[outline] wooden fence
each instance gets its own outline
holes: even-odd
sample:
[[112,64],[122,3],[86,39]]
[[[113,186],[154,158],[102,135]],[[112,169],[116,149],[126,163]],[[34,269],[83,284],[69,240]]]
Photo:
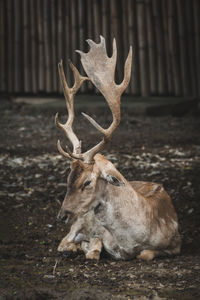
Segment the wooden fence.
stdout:
[[[116,82],[122,80],[125,59],[128,53],[129,45],[133,45],[134,53],[131,83],[126,92],[141,96],[158,95],[200,96],[200,0],[194,0],[55,0],[0,0],[0,92],[5,93],[24,94],[22,93],[38,94],[42,92],[47,93],[61,93],[57,69],[57,63],[63,58],[68,80],[72,85],[73,77],[67,65],[69,57],[83,73],[78,55],[74,50],[79,49],[88,52],[88,46],[85,40],[89,37],[99,43],[99,34],[105,36],[109,55],[111,52],[112,38],[116,37],[118,49],[118,61],[116,75]],[[93,85],[87,83],[81,88],[82,92],[94,91]]]

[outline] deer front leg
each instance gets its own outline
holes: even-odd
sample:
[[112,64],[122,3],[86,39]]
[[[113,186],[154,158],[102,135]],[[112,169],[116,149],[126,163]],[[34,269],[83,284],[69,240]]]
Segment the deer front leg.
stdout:
[[72,243],[68,242],[67,236],[63,238],[58,247],[58,251],[61,252],[73,252],[73,253],[77,252],[78,248],[78,245],[74,244],[76,243],[70,242]]
[[83,244],[85,242],[82,242],[81,247],[85,253],[86,257],[86,259],[95,260],[99,261],[98,260],[100,259],[100,255],[102,248],[102,243],[100,239],[96,237],[97,238],[91,238],[88,244],[89,244],[88,247],[84,247],[87,245]]
[[[79,243],[81,242],[81,239],[79,242],[79,231],[81,230],[82,226],[82,220],[80,219],[78,219],[71,227],[70,231],[62,240],[58,247],[58,251],[61,252],[77,252],[77,251],[79,248],[78,242]],[[76,238],[77,236],[77,240]]]

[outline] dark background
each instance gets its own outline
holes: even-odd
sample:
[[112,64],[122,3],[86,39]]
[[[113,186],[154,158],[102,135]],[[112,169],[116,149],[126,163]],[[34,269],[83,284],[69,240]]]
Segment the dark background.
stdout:
[[[0,0],[0,70],[0,92],[12,94],[57,94],[61,92],[57,71],[57,64],[62,58],[66,67],[69,58],[80,68],[79,56],[75,52],[76,48],[87,52],[88,47],[84,40],[90,38],[99,43],[99,35],[103,35],[106,39],[108,53],[111,54],[111,48],[113,37],[117,39],[118,53],[118,60],[116,80],[120,81],[123,77],[124,62],[128,53],[129,45],[133,45],[134,51],[133,65],[131,82],[127,92],[134,95],[143,96],[157,95],[190,96],[200,96],[200,58],[199,54],[200,44],[200,0],[194,0],[95,0],[5,0]],[[91,85],[85,84],[80,91],[87,92],[94,90]],[[67,68],[68,81],[72,83],[72,75]]]

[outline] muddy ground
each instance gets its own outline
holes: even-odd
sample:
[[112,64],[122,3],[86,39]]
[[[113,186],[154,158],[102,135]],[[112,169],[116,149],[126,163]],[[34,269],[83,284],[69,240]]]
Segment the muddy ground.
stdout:
[[[125,261],[114,261],[104,254],[98,263],[86,261],[82,254],[71,257],[59,256],[56,249],[60,241],[68,229],[63,224],[57,223],[56,216],[66,191],[66,180],[69,170],[68,163],[57,153],[56,144],[58,137],[64,141],[64,137],[54,124],[54,115],[58,108],[46,104],[45,108],[10,102],[5,102],[1,109],[0,152],[0,167],[1,181],[0,198],[0,299],[160,299],[200,299],[200,139],[200,120],[198,111],[186,113],[177,116],[172,115],[152,117],[146,114],[137,115],[134,109],[130,107],[122,109],[122,121],[111,143],[107,148],[104,153],[118,168],[127,179],[150,181],[162,183],[171,196],[178,215],[182,240],[182,250],[180,256],[163,258],[158,258],[150,262],[142,262],[137,260]],[[78,122],[75,127],[76,131],[83,142],[83,147],[89,147],[97,142],[99,137],[90,125],[80,116],[80,109],[90,114],[104,126],[108,125],[110,121],[110,113],[102,107],[93,106],[78,108]],[[60,120],[66,119],[64,114]]]

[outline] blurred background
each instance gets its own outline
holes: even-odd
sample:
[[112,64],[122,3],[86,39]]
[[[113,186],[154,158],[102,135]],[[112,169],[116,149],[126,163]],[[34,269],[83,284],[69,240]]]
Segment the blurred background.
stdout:
[[[58,95],[62,93],[57,72],[57,64],[62,58],[66,70],[68,83],[73,84],[73,76],[67,65],[68,59],[72,60],[82,73],[79,56],[74,50],[88,51],[88,46],[85,40],[89,38],[98,43],[100,40],[99,36],[103,35],[106,39],[108,54],[112,55],[112,39],[116,38],[118,50],[118,56],[116,78],[116,82],[120,82],[123,77],[124,62],[131,44],[134,50],[133,64],[131,81],[126,93],[139,96],[188,96],[196,97],[200,96],[200,4],[200,0],[75,0],[0,0],[0,93],[12,95],[48,95],[53,94]],[[94,87],[87,82],[81,89],[82,93],[94,92]]]

